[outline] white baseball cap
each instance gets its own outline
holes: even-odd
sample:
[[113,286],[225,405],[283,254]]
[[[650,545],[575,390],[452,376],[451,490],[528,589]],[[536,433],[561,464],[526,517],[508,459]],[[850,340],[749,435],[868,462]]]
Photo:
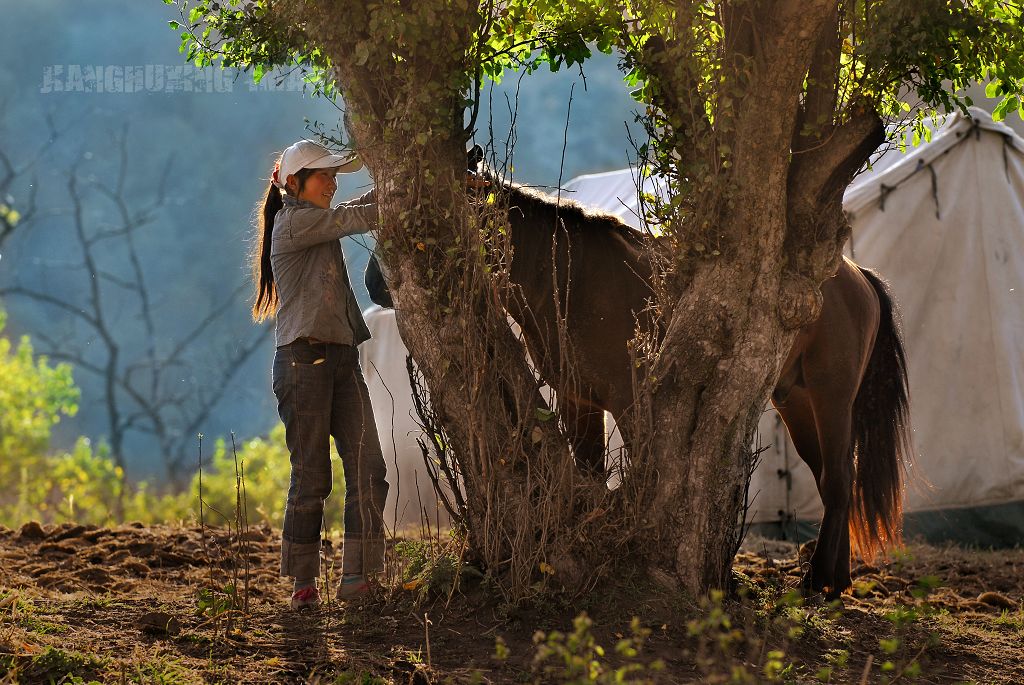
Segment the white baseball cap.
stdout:
[[325,168],[338,167],[338,173],[348,173],[357,171],[363,167],[362,162],[355,154],[343,155],[333,153],[317,143],[307,140],[301,140],[284,149],[274,173],[274,183],[281,189],[285,188],[287,177],[305,168]]

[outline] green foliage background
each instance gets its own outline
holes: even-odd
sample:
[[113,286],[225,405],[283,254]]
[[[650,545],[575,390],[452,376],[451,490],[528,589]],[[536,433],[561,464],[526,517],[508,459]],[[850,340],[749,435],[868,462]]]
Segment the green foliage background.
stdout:
[[[24,335],[16,346],[7,337],[0,337],[0,481],[8,485],[0,493],[0,525],[15,527],[34,519],[46,524],[69,522],[109,526],[123,521],[160,522],[198,522],[200,484],[202,488],[206,524],[220,525],[233,520],[238,489],[244,484],[245,508],[248,523],[281,523],[289,482],[289,460],[283,425],[278,425],[268,435],[239,443],[235,451],[223,437],[215,442],[212,454],[204,456],[201,478],[198,469],[185,493],[166,492],[148,481],[131,483],[111,458],[107,445],[80,436],[70,451],[50,451],[51,429],[64,417],[74,415],[80,395],[68,364],[51,365],[47,357],[35,355],[29,337]],[[331,527],[341,525],[341,505],[328,507],[326,524]],[[344,480],[337,476],[332,503],[343,501]],[[123,507],[123,517],[116,514],[119,500]],[[0,333],[6,316],[0,311]]]

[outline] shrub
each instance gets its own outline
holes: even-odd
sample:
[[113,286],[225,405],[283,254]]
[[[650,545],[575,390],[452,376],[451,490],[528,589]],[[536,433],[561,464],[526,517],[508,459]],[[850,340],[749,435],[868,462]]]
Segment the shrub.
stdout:
[[[52,428],[63,415],[70,416],[76,414],[79,392],[72,379],[71,367],[65,363],[51,366],[45,356],[35,358],[30,339],[25,335],[15,349],[9,339],[0,336],[0,482],[8,485],[0,494],[0,520],[23,520],[33,512],[25,508],[28,502],[42,502],[44,493],[36,482],[51,466],[46,457]],[[4,328],[6,316],[0,311],[0,332]]]
[[[283,522],[284,510],[289,483],[290,465],[283,424],[279,424],[265,437],[257,437],[238,444],[237,459],[240,475],[244,474],[245,509],[248,523],[268,522],[279,525]],[[220,439],[215,443],[212,458],[202,472],[202,499],[214,514],[205,518],[207,523],[218,524],[225,522],[224,517],[234,520],[236,497],[236,455],[227,441]],[[342,519],[341,504],[345,489],[341,469],[335,467],[334,486],[330,504],[325,511],[325,524],[329,528],[339,526]],[[198,513],[200,473],[196,473],[191,481],[188,508]],[[332,464],[341,461],[332,446]]]
[[[0,524],[14,527],[34,518],[44,523],[73,522],[108,526],[117,523],[115,503],[123,503],[123,519],[154,523],[198,518],[200,474],[196,472],[187,491],[166,493],[153,490],[148,482],[127,484],[123,470],[114,463],[107,445],[81,436],[69,452],[48,454],[51,429],[63,416],[75,415],[80,394],[72,379],[72,368],[67,364],[50,365],[46,356],[35,357],[29,337],[23,337],[15,349],[7,338],[0,337],[0,482],[9,485],[0,492]],[[267,437],[254,438],[239,444],[236,454],[227,441],[218,439],[202,473],[202,495],[210,513],[204,521],[215,526],[225,522],[219,514],[233,522],[236,502],[236,488],[242,484],[240,477],[244,472],[244,504],[248,523],[268,522],[281,525],[289,482],[290,464],[283,425],[277,425]],[[341,526],[344,479],[337,468],[331,505],[325,513],[328,528]],[[0,331],[4,330],[5,316],[0,310]],[[332,450],[332,462],[341,461]]]

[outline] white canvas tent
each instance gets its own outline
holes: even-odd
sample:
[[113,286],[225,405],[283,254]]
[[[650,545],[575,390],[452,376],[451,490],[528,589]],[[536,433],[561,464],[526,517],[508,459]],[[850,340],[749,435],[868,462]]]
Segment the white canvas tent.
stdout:
[[[910,375],[911,409],[917,462],[906,504],[908,534],[988,545],[1024,544],[1024,301],[1024,140],[977,108],[972,119],[955,116],[928,143],[910,151],[899,162],[879,164],[875,173],[862,175],[847,191],[844,204],[853,224],[852,255],[859,263],[879,271],[889,282],[902,311]],[[810,472],[796,454],[777,415],[769,409],[760,424],[760,444],[768,446],[752,482],[751,522],[762,530],[804,539],[814,536],[812,525],[820,519],[820,502]],[[577,177],[565,185],[563,196],[612,212],[634,227],[638,223],[635,169]],[[398,400],[408,390],[385,390],[363,361],[386,454],[392,434],[397,448],[388,460],[421,464],[418,448],[408,434],[415,429],[406,409],[395,409],[396,429],[390,427],[390,394]],[[404,352],[392,352],[400,342],[390,311],[367,316],[376,339],[361,346],[379,369],[392,368],[405,375]]]
[[415,416],[406,362],[408,352],[399,334],[393,311],[374,306],[363,313],[372,338],[359,346],[360,362],[370,394],[379,437],[387,468],[389,491],[384,513],[385,523],[394,529],[417,528],[428,523],[432,529],[439,521],[445,525],[449,518],[444,507],[437,498],[417,440],[422,437],[422,430]]

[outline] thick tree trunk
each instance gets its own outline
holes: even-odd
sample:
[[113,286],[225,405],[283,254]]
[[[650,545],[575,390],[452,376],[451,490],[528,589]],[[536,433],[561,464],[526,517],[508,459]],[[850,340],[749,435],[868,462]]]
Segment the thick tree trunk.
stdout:
[[[713,587],[727,587],[753,453],[751,446],[756,426],[799,327],[815,320],[820,310],[820,281],[793,269],[784,249],[789,225],[788,187],[793,133],[801,105],[800,96],[817,35],[834,24],[835,2],[755,2],[726,10],[726,52],[719,98],[726,93],[737,98],[730,109],[719,102],[711,153],[716,160],[721,149],[737,151],[730,166],[720,167],[708,184],[710,194],[724,199],[718,203],[698,202],[697,209],[705,214],[678,228],[685,242],[702,219],[716,228],[722,255],[691,260],[683,291],[674,296],[663,340],[650,371],[646,398],[651,404],[653,435],[650,450],[659,476],[652,509],[656,516],[655,564],[675,577],[687,591],[697,595]],[[695,84],[679,83],[671,61],[654,51],[648,55],[650,67],[661,79],[676,79],[676,88],[662,90],[670,120],[688,121],[704,110]],[[817,252],[805,265],[816,275],[824,271]],[[678,157],[685,160],[692,150],[678,149]],[[702,144],[684,136],[683,144]]]
[[[381,141],[358,139],[377,181],[381,225],[378,240],[392,246],[382,252],[388,265],[401,335],[430,388],[430,401],[459,464],[468,508],[468,523],[474,547],[488,568],[499,570],[508,580],[507,590],[515,597],[529,589],[542,563],[554,569],[560,582],[572,588],[587,574],[575,544],[578,527],[573,519],[591,503],[595,491],[576,474],[565,440],[554,422],[544,422],[536,410],[547,406],[525,358],[524,349],[507,324],[500,288],[489,273],[474,210],[468,205],[464,185],[465,152],[462,139],[455,135],[435,146],[395,149]],[[429,196],[415,192],[416,188],[428,189]]]
[[[577,591],[595,573],[603,553],[581,534],[586,516],[606,493],[578,475],[557,422],[545,420],[543,396],[526,361],[525,350],[507,325],[501,281],[483,247],[480,216],[467,197],[463,93],[464,60],[475,23],[473,9],[457,11],[443,4],[416,6],[425,21],[439,21],[439,26],[416,38],[411,28],[393,43],[361,33],[358,14],[367,10],[358,3],[316,3],[317,13],[305,2],[300,6],[308,29],[322,36],[346,101],[346,123],[358,151],[374,178],[379,211],[378,252],[387,267],[401,335],[430,389],[430,402],[457,462],[466,496],[470,544],[513,601],[535,591],[537,577],[554,573],[555,582]],[[438,30],[452,41],[436,41]],[[369,50],[369,59],[356,53]]]
[[752,455],[752,438],[760,415],[795,334],[785,329],[779,315],[780,273],[761,265],[761,257],[751,252],[744,259],[715,263],[697,273],[691,283],[691,293],[677,305],[657,362],[650,370],[656,384],[650,399],[654,407],[653,451],[659,478],[652,511],[663,513],[658,525],[657,564],[674,573],[687,590],[698,595],[710,587],[726,588]]

